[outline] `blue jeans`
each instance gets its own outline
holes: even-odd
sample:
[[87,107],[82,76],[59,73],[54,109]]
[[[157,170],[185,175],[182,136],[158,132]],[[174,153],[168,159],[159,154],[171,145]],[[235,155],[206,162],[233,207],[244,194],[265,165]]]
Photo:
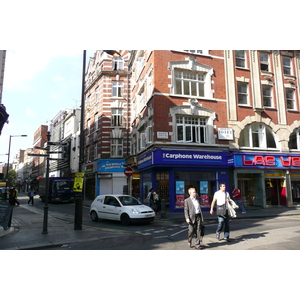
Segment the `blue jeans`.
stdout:
[[243,200],[234,200],[234,201],[239,207],[242,211],[243,213],[246,212],[246,211],[243,204]]
[[227,209],[225,217],[219,216],[218,217],[218,225],[216,233],[219,234],[222,232],[223,226],[224,228],[224,238],[227,239],[229,238],[230,233],[229,218],[228,211]]

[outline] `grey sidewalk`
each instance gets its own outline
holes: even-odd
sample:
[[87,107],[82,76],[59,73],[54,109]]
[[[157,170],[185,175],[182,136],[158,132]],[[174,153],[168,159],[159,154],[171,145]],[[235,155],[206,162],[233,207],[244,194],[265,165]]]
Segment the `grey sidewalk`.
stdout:
[[[43,228],[43,211],[37,210],[33,207],[26,204],[22,204],[27,197],[20,195],[21,205],[14,207],[11,227],[5,230],[0,225],[0,250],[31,249],[40,249],[55,246],[62,246],[70,243],[103,239],[107,238],[107,234],[103,229],[94,227],[82,226],[82,230],[74,230],[74,225],[72,221],[64,221],[48,215],[48,234],[42,234]],[[288,207],[273,207],[271,208],[247,208],[247,214],[237,213],[237,219],[254,218],[261,218],[274,217],[284,215],[300,215],[300,207],[286,208]],[[184,222],[184,217],[182,212],[178,213],[167,213],[165,219],[157,215],[155,222],[163,221],[174,222]],[[216,222],[216,215],[210,215],[206,209],[203,213],[205,222]],[[110,232],[110,238],[122,237],[122,230],[119,232]],[[89,206],[92,201],[84,201],[84,206]]]

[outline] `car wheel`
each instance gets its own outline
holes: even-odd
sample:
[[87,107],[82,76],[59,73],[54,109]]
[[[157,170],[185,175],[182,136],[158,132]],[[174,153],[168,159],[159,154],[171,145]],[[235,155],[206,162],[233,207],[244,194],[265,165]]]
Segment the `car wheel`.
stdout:
[[130,225],[131,221],[130,217],[126,214],[122,214],[121,217],[121,222],[122,224],[128,226],[126,225]]
[[99,219],[97,214],[96,211],[91,211],[90,216],[92,221],[97,221]]

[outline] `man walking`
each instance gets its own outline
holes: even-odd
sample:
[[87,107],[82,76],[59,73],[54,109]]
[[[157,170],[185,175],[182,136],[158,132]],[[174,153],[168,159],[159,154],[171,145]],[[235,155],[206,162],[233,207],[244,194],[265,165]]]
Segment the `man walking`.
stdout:
[[190,196],[184,201],[184,213],[186,221],[188,224],[188,243],[189,247],[191,247],[193,234],[196,233],[196,238],[195,243],[196,241],[195,249],[200,250],[201,250],[200,244],[201,240],[201,222],[203,222],[203,218],[199,200],[196,197],[196,189],[191,187],[188,191]]
[[233,199],[235,202],[239,207],[242,211],[243,215],[244,214],[246,213],[246,209],[245,209],[243,204],[243,200],[240,189],[236,186],[235,186],[233,190],[232,195]]
[[[211,206],[210,214],[213,215],[214,211],[213,210],[215,203],[217,203],[218,224],[216,235],[217,239],[220,240],[220,235],[222,231],[224,225],[225,225],[224,230],[224,239],[228,242],[230,242],[229,236],[230,236],[229,216],[228,211],[228,207],[230,199],[230,196],[228,192],[226,192],[226,187],[225,183],[222,183],[219,185],[220,189],[219,191],[215,192]],[[218,207],[223,208],[223,212],[218,212]]]

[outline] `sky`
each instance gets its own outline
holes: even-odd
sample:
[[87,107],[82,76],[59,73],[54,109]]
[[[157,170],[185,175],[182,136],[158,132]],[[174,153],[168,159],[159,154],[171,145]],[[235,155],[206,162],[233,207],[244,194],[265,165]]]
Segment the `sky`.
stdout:
[[[4,125],[0,139],[0,162],[7,163],[7,156],[9,145],[9,135],[27,135],[27,137],[11,137],[10,163],[20,149],[32,148],[34,133],[41,125],[49,125],[49,121],[62,109],[79,107],[81,99],[82,70],[83,64],[83,50],[38,50],[25,48],[18,50],[7,50],[6,55],[2,101],[9,115],[9,123]],[[88,65],[89,57],[94,55],[94,50],[87,50],[86,61],[86,68]]]

